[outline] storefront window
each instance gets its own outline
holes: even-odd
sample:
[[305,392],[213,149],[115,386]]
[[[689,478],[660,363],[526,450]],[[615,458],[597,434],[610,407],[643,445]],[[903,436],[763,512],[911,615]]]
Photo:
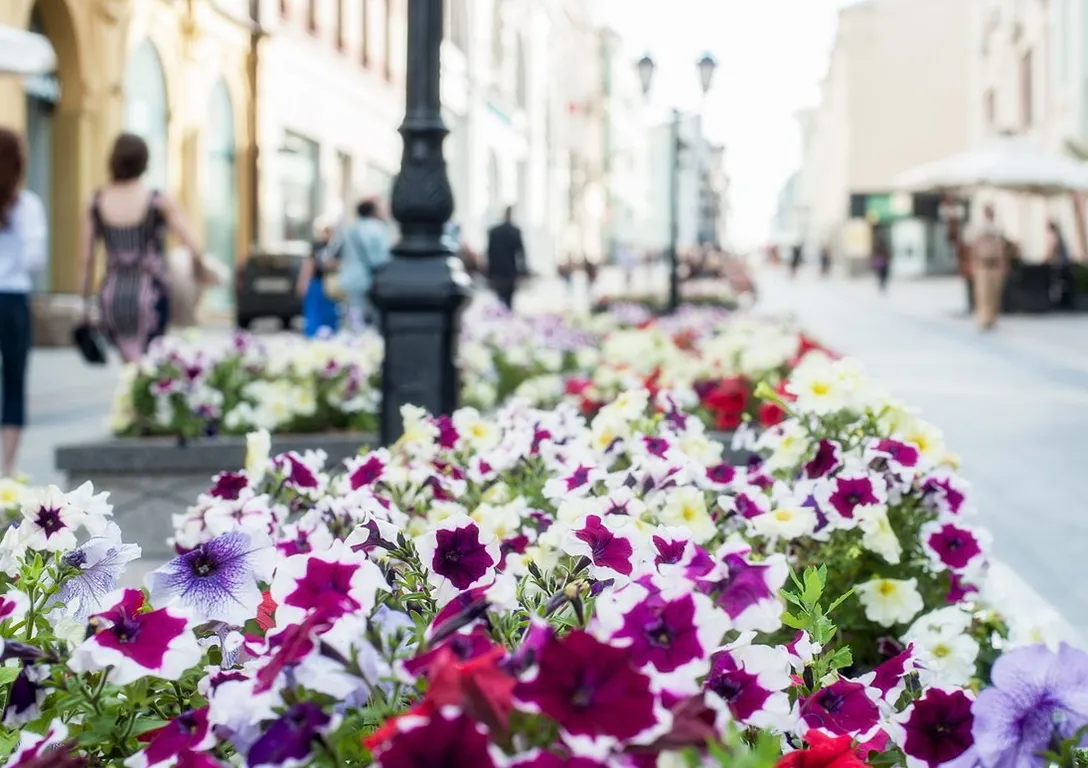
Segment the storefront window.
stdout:
[[[209,109],[206,143],[203,192],[205,247],[210,256],[219,260],[227,269],[227,274],[233,278],[236,255],[238,229],[237,167],[235,149],[234,112],[228,87],[220,80],[213,91]],[[217,307],[228,307],[232,293],[228,285],[218,286],[210,295],[208,300]]]
[[283,145],[280,149],[280,185],[282,194],[284,223],[283,235],[284,241],[308,241],[312,239],[314,221],[318,215],[320,202],[319,148],[317,143],[298,134],[288,131],[285,135]]

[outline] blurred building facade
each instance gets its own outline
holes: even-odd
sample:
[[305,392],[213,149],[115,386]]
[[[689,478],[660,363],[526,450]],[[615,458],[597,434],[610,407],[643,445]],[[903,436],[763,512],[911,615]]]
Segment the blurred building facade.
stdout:
[[129,0],[10,0],[0,5],[0,24],[35,30],[48,37],[57,54],[58,71],[50,76],[23,79],[0,78],[0,111],[5,121],[26,132],[30,161],[28,184],[45,200],[51,225],[50,263],[38,287],[55,292],[75,292],[78,288],[79,229],[94,189],[106,180],[108,154],[113,139],[120,130],[135,130],[147,139],[152,156],[148,181],[179,199],[217,257],[230,262],[250,239],[252,180],[246,170],[253,134],[247,106],[252,102],[249,70],[252,30],[249,2],[199,0],[133,2]]
[[[363,196],[388,197],[400,160],[406,62],[407,0],[6,0],[0,4],[0,23],[41,32],[54,44],[59,64],[55,75],[37,78],[0,77],[0,115],[27,134],[31,160],[29,184],[46,200],[51,222],[51,263],[40,287],[53,293],[78,290],[78,237],[88,200],[106,179],[109,148],[118,131],[129,130],[144,136],[152,153],[148,181],[180,200],[210,253],[231,268],[255,249],[311,238],[314,221],[344,219]],[[652,175],[633,56],[619,36],[598,26],[597,0],[445,0],[446,32],[442,53],[442,103],[450,133],[445,148],[456,204],[455,216],[470,247],[483,248],[487,229],[510,204],[524,232],[532,269],[550,273],[561,258],[602,262],[616,240],[645,245]],[[228,290],[216,298],[228,304]]]
[[953,270],[955,257],[938,212],[939,200],[932,196],[895,194],[893,179],[907,169],[966,149],[972,144],[971,4],[975,0],[883,0],[853,5],[840,11],[838,31],[817,107],[798,116],[803,146],[803,160],[793,197],[797,210],[791,218],[803,222],[803,235],[810,249],[827,246],[835,257],[854,271],[866,270],[875,237],[884,239],[894,253],[893,268],[902,275]]
[[[1000,133],[1021,135],[1055,153],[1072,154],[1088,161],[1088,4],[1083,0],[1056,0],[1046,3],[1023,3],[1012,0],[972,0],[972,45],[975,55],[972,60],[972,132],[976,142]],[[1019,243],[1026,260],[1042,260],[1045,256],[1047,218],[1057,219],[1074,254],[1084,256],[1083,199],[1079,196],[1064,196],[1046,199],[1035,196],[1006,193],[980,195],[978,202],[993,202],[1005,231]]]

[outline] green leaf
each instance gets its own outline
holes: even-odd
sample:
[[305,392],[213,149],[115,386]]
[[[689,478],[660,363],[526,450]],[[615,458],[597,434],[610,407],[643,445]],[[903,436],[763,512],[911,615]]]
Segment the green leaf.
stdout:
[[782,623],[791,628],[801,630],[807,629],[809,625],[809,622],[802,618],[796,616],[789,612],[783,612],[781,619]]

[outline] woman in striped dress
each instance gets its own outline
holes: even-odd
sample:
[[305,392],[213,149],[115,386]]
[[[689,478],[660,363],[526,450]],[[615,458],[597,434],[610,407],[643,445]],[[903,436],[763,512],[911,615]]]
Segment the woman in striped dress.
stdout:
[[165,264],[165,237],[167,230],[172,231],[193,256],[195,275],[205,271],[201,252],[180,211],[169,197],[146,186],[141,180],[148,164],[148,147],[142,139],[132,134],[122,134],[116,140],[109,160],[111,183],[96,192],[87,213],[83,237],[83,291],[87,313],[91,287],[94,245],[101,239],[106,253],[106,273],[99,293],[102,327],[127,363],[137,361],[146,351],[151,341],[165,333],[169,315],[169,288]]

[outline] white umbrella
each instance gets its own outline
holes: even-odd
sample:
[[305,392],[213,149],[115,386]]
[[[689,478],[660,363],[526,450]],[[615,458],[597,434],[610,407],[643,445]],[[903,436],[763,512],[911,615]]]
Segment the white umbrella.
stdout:
[[964,190],[978,188],[1000,189],[1044,195],[1056,195],[1074,191],[1088,190],[1088,165],[1075,159],[1044,150],[1023,137],[1008,136],[991,139],[977,147],[939,161],[923,164],[907,171],[896,178],[892,184],[898,189],[923,190]]
[[36,75],[50,73],[56,69],[56,56],[53,48],[48,39],[41,35],[12,27],[0,26],[0,74]]

